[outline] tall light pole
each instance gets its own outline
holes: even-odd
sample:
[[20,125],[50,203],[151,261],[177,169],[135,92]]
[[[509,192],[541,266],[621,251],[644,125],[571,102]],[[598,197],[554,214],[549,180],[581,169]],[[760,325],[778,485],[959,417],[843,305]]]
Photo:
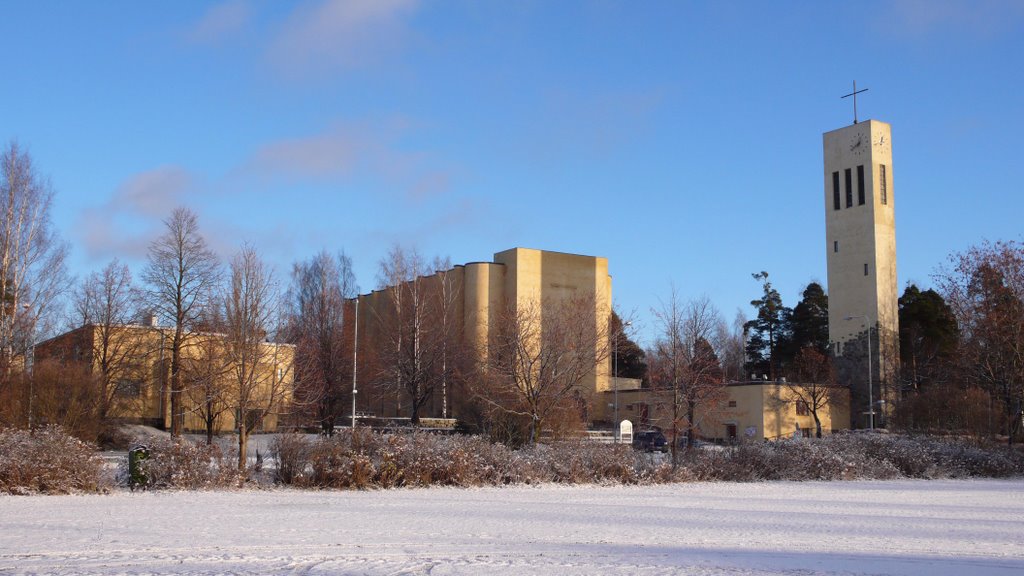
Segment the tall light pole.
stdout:
[[858,319],[863,319],[865,324],[867,335],[867,355],[868,377],[868,384],[869,402],[868,406],[869,424],[869,429],[874,430],[874,410],[873,391],[872,378],[873,374],[872,367],[872,355],[871,338],[870,334],[871,330],[870,319],[864,314],[859,316],[848,316],[843,319],[847,321]]
[[357,294],[355,299],[354,312],[353,350],[353,363],[352,386],[352,402],[351,427],[354,433],[356,425],[356,405],[357,383],[357,363],[358,341],[358,318],[359,298]]
[[621,431],[618,416],[618,386],[617,363],[617,346],[619,338],[623,333],[625,328],[632,325],[632,321],[627,321],[617,330],[613,342],[613,383],[614,409],[613,422],[615,443],[619,443],[621,439]]
[[[29,345],[24,362],[24,370],[25,374],[28,378],[29,391],[28,404],[28,427],[30,431],[34,426],[33,410],[34,412],[34,374],[32,373],[34,368],[34,332],[37,319],[33,318],[31,324],[31,329],[29,335]],[[31,306],[27,303],[23,303],[22,308],[27,314]]]

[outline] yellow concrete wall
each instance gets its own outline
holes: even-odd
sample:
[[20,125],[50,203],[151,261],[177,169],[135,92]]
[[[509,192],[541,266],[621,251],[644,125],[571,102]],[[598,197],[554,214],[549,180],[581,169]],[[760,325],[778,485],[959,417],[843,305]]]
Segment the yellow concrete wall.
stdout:
[[[797,426],[813,435],[815,427],[812,415],[797,415],[796,401],[798,396],[786,385],[769,382],[734,383],[726,387],[726,397],[721,405],[708,412],[699,407],[695,419],[699,424],[699,436],[706,439],[727,439],[727,425],[736,425],[737,440],[790,439]],[[671,391],[643,389],[639,390],[618,390],[619,419],[629,419],[637,429],[654,425],[668,432],[672,427]],[[824,435],[834,430],[849,428],[848,392],[845,397],[819,411]],[[613,408],[607,405],[614,403],[614,393],[610,391],[600,395],[603,417],[610,421]],[[644,423],[640,418],[639,404],[648,406],[648,420]],[[747,429],[753,429],[753,435],[746,436]],[[680,429],[685,428],[685,424],[680,422]]]
[[[116,397],[109,417],[135,422],[143,422],[170,428],[170,406],[169,393],[172,328],[129,325],[115,328],[112,338],[121,341],[114,344],[122,351],[131,351],[131,368],[127,369],[120,379],[137,381],[142,389],[139,397]],[[100,333],[94,326],[88,325],[37,345],[37,357],[41,360],[50,358],[68,361],[81,361],[91,365],[94,371],[99,370],[98,361],[92,354],[100,340]],[[263,347],[274,362],[264,365],[264,370],[280,370],[286,387],[290,389],[294,379],[294,347],[286,344],[264,343]],[[183,400],[186,431],[202,431],[206,425],[192,411],[190,401],[186,396]],[[194,337],[187,339],[181,353],[184,359],[197,358],[199,353],[197,341]],[[234,412],[229,411],[220,417],[218,431],[228,431],[235,428]],[[277,418],[275,414],[264,419],[264,430],[276,429]],[[219,335],[204,335],[208,337],[223,338]]]
[[[494,254],[494,262],[472,262],[452,269],[459,275],[462,296],[458,312],[461,318],[463,341],[475,354],[478,363],[487,352],[489,336],[500,315],[508,308],[514,311],[531,304],[541,303],[542,324],[545,310],[573,296],[593,297],[595,302],[594,314],[590,321],[595,331],[606,334],[611,311],[611,283],[607,259],[524,248],[515,248]],[[388,289],[360,296],[359,327],[360,373],[369,376],[363,367],[376,347],[385,340],[380,332],[381,320],[389,310]],[[595,361],[595,370],[581,386],[590,402],[595,391],[608,388],[610,365],[607,361],[599,363]],[[400,415],[402,399],[397,396],[373,406],[361,404],[360,408],[385,416]],[[426,282],[435,282],[437,274],[426,278]]]

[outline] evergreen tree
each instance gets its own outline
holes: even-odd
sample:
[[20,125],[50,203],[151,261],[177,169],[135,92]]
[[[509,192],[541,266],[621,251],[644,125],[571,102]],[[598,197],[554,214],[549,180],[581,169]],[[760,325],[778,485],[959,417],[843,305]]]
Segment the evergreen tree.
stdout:
[[645,380],[647,376],[647,366],[645,352],[625,333],[623,323],[618,314],[613,310],[609,327],[613,340],[613,373],[621,378],[631,378]]
[[752,275],[754,279],[761,282],[763,291],[761,298],[751,301],[751,305],[757,310],[756,317],[743,325],[747,339],[746,351],[748,360],[745,366],[748,373],[767,374],[770,380],[774,380],[781,375],[782,350],[787,346],[790,338],[789,325],[792,311],[783,305],[781,297],[768,280],[768,273],[763,271]]
[[915,390],[947,379],[953,368],[952,363],[959,339],[959,328],[952,310],[941,295],[930,289],[922,292],[916,285],[910,284],[905,290],[899,301],[900,355],[904,382]]
[[829,355],[828,306],[828,298],[821,285],[815,282],[810,282],[802,293],[802,299],[793,309],[791,319],[792,338],[787,347],[784,364],[789,366],[803,348],[810,347],[824,355]]

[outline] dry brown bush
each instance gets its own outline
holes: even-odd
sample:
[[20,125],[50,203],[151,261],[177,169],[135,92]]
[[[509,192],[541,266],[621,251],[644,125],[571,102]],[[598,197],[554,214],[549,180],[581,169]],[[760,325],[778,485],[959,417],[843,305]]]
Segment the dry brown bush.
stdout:
[[22,429],[10,429],[0,430],[0,491],[12,494],[29,494],[33,493],[62,494],[78,492],[96,492],[106,487],[109,482],[103,474],[102,462],[93,446],[76,439],[57,426],[50,426],[29,431]]

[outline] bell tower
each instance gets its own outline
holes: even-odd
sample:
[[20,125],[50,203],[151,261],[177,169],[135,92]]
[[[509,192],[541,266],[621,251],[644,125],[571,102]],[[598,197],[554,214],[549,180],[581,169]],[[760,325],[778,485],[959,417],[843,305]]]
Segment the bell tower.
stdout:
[[889,124],[875,120],[858,121],[853,124],[824,134],[824,189],[829,310],[829,336],[840,382],[850,384],[852,400],[851,413],[852,425],[857,428],[883,427],[898,392],[899,341],[898,336],[898,307],[891,128]]

